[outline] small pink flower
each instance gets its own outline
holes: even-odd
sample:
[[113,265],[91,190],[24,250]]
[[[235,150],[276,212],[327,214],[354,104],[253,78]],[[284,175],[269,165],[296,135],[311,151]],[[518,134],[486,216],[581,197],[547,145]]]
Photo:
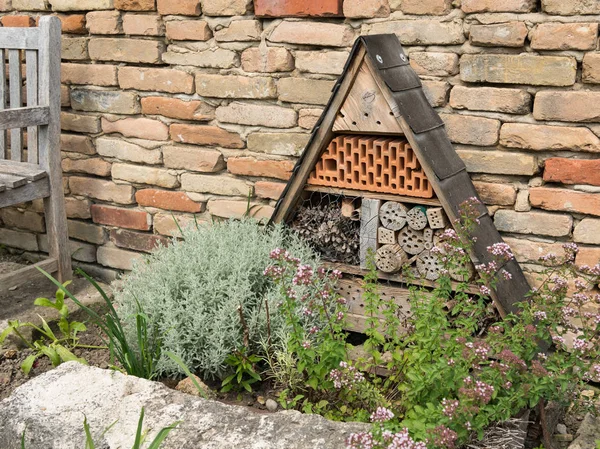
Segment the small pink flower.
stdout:
[[310,349],[311,347],[311,342],[309,341],[305,341],[302,343],[302,347],[305,349]]

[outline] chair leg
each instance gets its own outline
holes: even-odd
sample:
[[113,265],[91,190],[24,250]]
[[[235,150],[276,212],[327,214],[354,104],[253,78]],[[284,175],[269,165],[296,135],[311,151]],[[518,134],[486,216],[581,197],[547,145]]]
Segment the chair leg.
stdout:
[[44,206],[50,258],[56,258],[58,265],[57,278],[61,283],[72,279],[71,253],[69,244],[66,214],[64,198],[62,195],[52,195],[44,199]]

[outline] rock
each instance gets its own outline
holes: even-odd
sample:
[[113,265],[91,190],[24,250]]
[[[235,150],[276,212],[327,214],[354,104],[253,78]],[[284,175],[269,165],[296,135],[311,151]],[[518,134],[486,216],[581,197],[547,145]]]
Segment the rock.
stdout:
[[278,405],[277,402],[270,398],[266,400],[266,406],[269,411],[274,412],[278,409]]
[[600,439],[600,417],[595,417],[588,413],[585,417],[578,430],[574,441],[569,445],[569,449],[597,449],[596,441]]
[[194,375],[195,380],[199,385],[202,390],[202,393],[199,392],[196,386],[190,377],[188,377],[179,382],[175,388],[176,390],[181,392],[199,397],[203,397],[206,399],[212,399],[216,398],[215,392],[208,387],[199,377]]
[[567,433],[567,428],[565,424],[559,423],[556,427],[556,432],[559,434],[566,435]]
[[170,389],[161,384],[116,372],[83,365],[76,362],[68,362],[22,385],[11,396],[0,403],[0,447],[4,449],[20,449],[21,434],[27,423],[25,447],[29,449],[60,449],[81,447],[84,441],[83,417],[84,413],[94,436],[98,436],[113,423],[117,421],[104,435],[106,449],[132,447],[141,408],[145,408],[144,430],[148,430],[147,440],[151,441],[160,429],[176,421],[183,421],[167,438],[160,449],[190,448],[199,449],[223,449],[227,448],[248,449],[264,448],[277,449],[332,449],[345,447],[345,439],[350,433],[369,430],[370,426],[365,424],[331,422],[317,415],[303,415],[295,411],[284,411],[267,415],[254,413],[246,408],[193,397]]

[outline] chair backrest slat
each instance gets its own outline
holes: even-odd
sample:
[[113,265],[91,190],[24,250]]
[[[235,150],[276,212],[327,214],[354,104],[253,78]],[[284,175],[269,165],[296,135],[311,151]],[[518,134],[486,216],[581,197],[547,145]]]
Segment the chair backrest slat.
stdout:
[[[0,109],[6,109],[6,54],[4,50],[0,48]],[[0,159],[6,159],[6,130],[0,130]]]
[[40,47],[40,33],[39,28],[30,27],[32,28],[0,28],[0,48],[7,49],[38,50]]
[[[26,76],[27,98],[27,107],[34,107],[38,105],[38,52],[34,50],[26,50]],[[38,126],[29,126],[27,129],[27,140],[28,162],[36,164],[38,163]]]
[[[20,108],[22,107],[22,83],[21,60],[21,50],[9,49],[9,89],[10,105],[11,109]],[[22,161],[21,157],[23,137],[23,132],[22,128],[11,129],[10,150],[11,148],[11,159],[15,161]]]

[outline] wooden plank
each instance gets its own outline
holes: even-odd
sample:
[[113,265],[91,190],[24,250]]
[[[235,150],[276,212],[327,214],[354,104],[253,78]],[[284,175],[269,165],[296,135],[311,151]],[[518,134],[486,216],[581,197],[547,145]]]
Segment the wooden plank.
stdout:
[[22,176],[6,174],[0,173],[0,182],[5,185],[8,189],[12,189],[20,187],[27,184],[27,179]]
[[11,128],[21,128],[31,126],[45,125],[48,124],[49,116],[49,107],[35,106],[37,107],[25,107],[10,109],[6,109],[0,112],[0,129],[12,129],[14,131],[16,130]]
[[40,30],[37,28],[19,28],[9,27],[7,28],[0,28],[0,48],[9,49],[23,49],[34,50],[39,48],[40,42]]
[[7,292],[9,288],[20,285],[33,279],[44,276],[37,268],[38,267],[49,273],[53,273],[57,271],[57,259],[51,258],[39,262],[33,265],[25,267],[10,273],[0,276],[0,291]]
[[322,152],[330,142],[334,135],[332,130],[337,113],[344,102],[357,74],[365,54],[365,48],[361,46],[347,70],[343,79],[332,99],[316,133],[309,146],[305,149],[302,164],[291,180],[286,190],[286,195],[281,199],[281,203],[272,219],[274,223],[285,222],[293,212],[294,206],[300,198],[302,194],[303,188],[314,166],[320,157]]
[[[0,49],[0,110],[4,110],[6,107],[6,56],[4,49]],[[6,130],[0,130],[0,159],[5,159],[7,154],[6,149]]]
[[[9,85],[10,109],[22,109],[22,78],[20,54],[20,50],[9,50]],[[21,161],[22,155],[23,128],[13,128],[10,132],[11,138],[10,144],[11,152],[11,159],[15,161]]]
[[367,268],[367,258],[369,250],[377,251],[377,230],[379,226],[379,210],[381,205],[381,201],[377,199],[373,199],[363,198],[361,205],[360,247],[359,255],[361,268]]
[[[37,51],[33,50],[26,50],[26,77],[27,99],[27,107],[34,107],[38,105],[38,76]],[[27,144],[28,162],[36,164],[38,163],[38,130],[37,125],[27,126]]]
[[16,189],[8,189],[0,194],[0,208],[22,203],[36,199],[48,197],[50,192],[48,179],[46,178],[34,182],[30,182]]
[[0,160],[0,173],[24,176],[27,180],[32,181],[36,181],[45,178],[47,174],[39,165],[35,164],[25,163],[21,163],[13,161],[7,160]]
[[389,201],[394,201],[414,204],[434,206],[441,206],[440,200],[433,198],[422,198],[391,194],[379,193],[332,187],[311,185],[306,185],[303,190],[314,192],[319,192],[327,194],[354,197],[360,197],[372,199],[379,199]]

